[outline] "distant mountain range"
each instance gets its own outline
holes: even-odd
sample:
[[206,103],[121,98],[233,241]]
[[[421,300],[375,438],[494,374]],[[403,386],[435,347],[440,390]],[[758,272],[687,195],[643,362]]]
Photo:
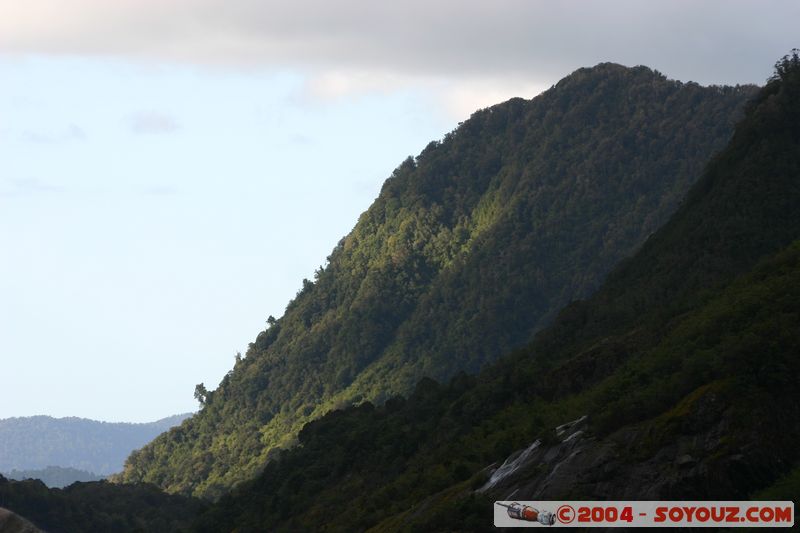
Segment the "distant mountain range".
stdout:
[[[109,423],[74,417],[56,418],[47,416],[17,417],[0,420],[0,471],[10,477],[17,477],[36,470],[42,471],[50,467],[57,467],[75,469],[84,472],[75,474],[83,478],[87,475],[104,476],[121,471],[126,457],[134,450],[142,447],[158,435],[192,416],[188,413],[173,416],[149,423]],[[49,474],[56,474],[52,469]]]
[[49,487],[54,488],[62,488],[70,485],[76,482],[90,482],[103,480],[105,476],[100,476],[90,472],[69,467],[49,466],[43,469],[20,470],[14,469],[7,472],[2,472],[2,475],[11,480],[18,480],[18,481],[30,479],[39,480]]

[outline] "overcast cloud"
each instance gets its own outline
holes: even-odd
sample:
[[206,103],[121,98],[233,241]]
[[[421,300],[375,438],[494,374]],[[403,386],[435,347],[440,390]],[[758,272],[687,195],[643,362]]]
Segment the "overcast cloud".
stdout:
[[307,69],[314,78],[314,94],[331,97],[342,92],[388,88],[409,82],[435,84],[444,79],[482,80],[484,91],[493,80],[520,87],[549,84],[578,67],[610,60],[630,65],[648,64],[675,78],[710,83],[762,82],[776,58],[796,45],[796,26],[800,16],[800,2],[789,0],[759,1],[728,0],[596,1],[504,0],[406,0],[399,2],[308,0],[283,1],[265,0],[26,0],[0,0],[0,52],[11,54],[51,54],[106,55],[223,66]]
[[166,114],[153,111],[140,111],[129,117],[129,124],[132,131],[138,134],[153,134],[170,133],[178,129],[179,126],[175,118]]

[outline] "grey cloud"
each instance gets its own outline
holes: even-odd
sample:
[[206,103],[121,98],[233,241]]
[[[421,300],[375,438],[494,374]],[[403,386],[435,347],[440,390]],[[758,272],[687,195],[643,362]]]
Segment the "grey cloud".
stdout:
[[140,111],[130,116],[128,120],[131,131],[138,134],[157,134],[170,133],[178,129],[179,126],[175,118],[169,115],[153,111]]
[[87,137],[84,131],[79,127],[73,124],[70,124],[68,130],[68,134],[71,139],[85,141]]
[[148,196],[171,196],[179,194],[178,189],[168,186],[151,186],[145,188],[141,190],[141,194]]
[[548,0],[406,0],[402,2],[378,2],[371,0],[297,0],[293,2],[271,0],[165,0],[143,6],[139,0],[76,0],[70,3],[50,2],[47,6],[18,3],[0,23],[0,51],[15,53],[23,52],[119,55],[222,65],[266,65],[329,70],[390,73],[403,76],[480,77],[510,78],[530,82],[552,82],[573,69],[603,61],[650,65],[674,77],[706,83],[763,82],[771,64],[797,44],[796,22],[800,19],[800,2],[785,0],[762,2],[743,0],[610,0],[606,1]]
[[309,146],[315,143],[315,142],[312,138],[302,134],[297,134],[291,136],[289,140],[290,143],[297,146]]
[[22,139],[27,142],[30,142],[40,144],[48,144],[56,142],[56,138],[51,135],[27,130],[22,133]]
[[13,197],[24,196],[47,193],[60,193],[64,191],[63,187],[56,186],[40,180],[36,178],[17,178],[15,179],[10,179],[0,183],[0,197]]
[[21,134],[24,141],[41,144],[54,144],[73,141],[83,141],[87,139],[86,133],[78,126],[74,124],[70,124],[65,130],[53,133],[51,132],[25,131]]

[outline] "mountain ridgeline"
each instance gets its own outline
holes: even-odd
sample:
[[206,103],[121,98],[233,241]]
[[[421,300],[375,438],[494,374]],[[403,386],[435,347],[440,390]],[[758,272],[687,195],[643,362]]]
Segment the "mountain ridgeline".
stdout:
[[[169,417],[150,423],[110,423],[74,417],[56,418],[45,416],[19,417],[0,420],[0,473],[18,472],[9,477],[16,477],[52,467],[80,470],[76,479],[83,479],[88,473],[103,476],[121,471],[126,457],[134,450],[141,447],[161,433],[184,421],[191,414],[183,414]],[[49,473],[59,477],[58,483],[67,480],[64,476],[68,471],[57,472],[52,469]]]
[[20,481],[27,480],[39,480],[44,483],[47,487],[54,488],[62,488],[70,485],[76,482],[86,482],[101,481],[105,478],[90,472],[69,467],[48,466],[48,467],[41,469],[20,470],[14,469],[7,472],[0,473],[2,475],[10,480]]
[[276,450],[293,444],[302,426],[336,408],[367,401],[379,403],[397,394],[408,394],[423,377],[446,380],[463,371],[473,373],[513,349],[524,345],[566,305],[595,291],[615,264],[636,251],[674,212],[710,157],[725,145],[754,87],[707,87],[669,80],[648,68],[603,64],[575,72],[533,100],[515,99],[477,112],[440,142],[431,142],[418,157],[405,160],[385,183],[380,194],[349,235],[342,239],[311,281],[307,280],[280,320],[272,319],[214,392],[201,391],[202,411],[129,457],[121,481],[154,483],[171,492],[214,498],[257,473]]
[[299,436],[300,446],[280,453],[257,478],[232,490],[197,521],[195,531],[297,531],[323,528],[327,531],[491,531],[493,500],[609,499],[796,500],[800,495],[800,285],[800,57],[795,53],[778,63],[775,75],[752,101],[725,150],[712,159],[675,214],[633,257],[621,263],[592,297],[568,306],[530,345],[487,367],[476,378],[462,374],[444,385],[423,379],[407,399],[395,398],[378,407],[368,403],[334,412],[305,426]]

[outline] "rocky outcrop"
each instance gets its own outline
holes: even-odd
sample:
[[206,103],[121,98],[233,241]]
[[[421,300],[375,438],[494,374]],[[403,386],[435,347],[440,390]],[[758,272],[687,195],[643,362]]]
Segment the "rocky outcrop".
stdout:
[[489,480],[477,490],[499,500],[608,499],[631,500],[684,499],[746,499],[755,481],[763,477],[765,482],[785,465],[770,464],[770,453],[758,446],[746,444],[747,438],[731,444],[732,414],[711,392],[694,402],[691,412],[682,417],[679,430],[663,428],[663,419],[624,428],[601,438],[591,433],[586,416],[556,428],[557,443],[543,444],[539,439],[526,448],[510,455],[499,467],[490,469]]
[[31,523],[14,513],[4,508],[0,508],[0,533],[43,533],[43,531],[39,529]]

